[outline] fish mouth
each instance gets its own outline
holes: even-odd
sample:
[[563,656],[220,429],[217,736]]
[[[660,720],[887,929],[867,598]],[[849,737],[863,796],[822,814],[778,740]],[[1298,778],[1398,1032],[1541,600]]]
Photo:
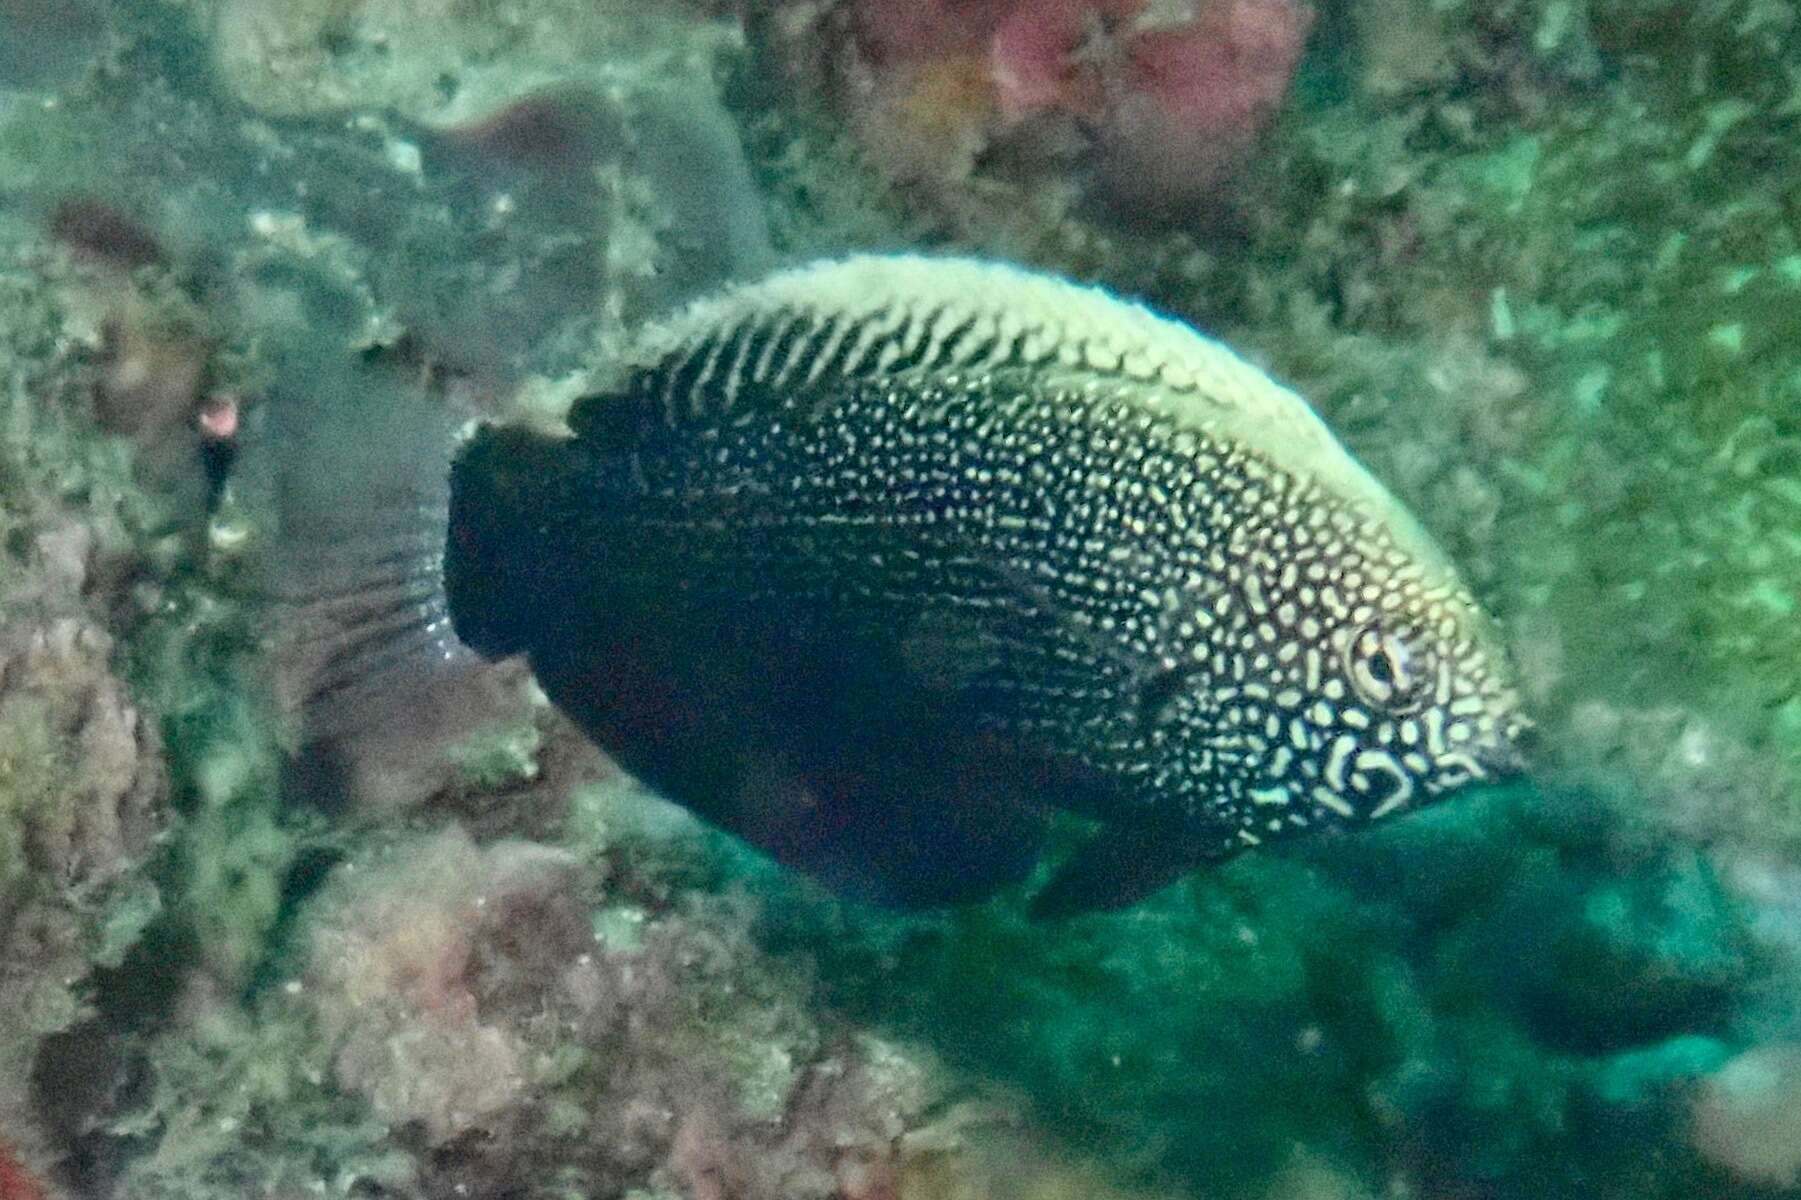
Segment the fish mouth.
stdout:
[[1501,735],[1480,748],[1474,755],[1483,772],[1482,778],[1494,782],[1506,782],[1527,775],[1541,740],[1538,725],[1524,717],[1514,717],[1508,722]]

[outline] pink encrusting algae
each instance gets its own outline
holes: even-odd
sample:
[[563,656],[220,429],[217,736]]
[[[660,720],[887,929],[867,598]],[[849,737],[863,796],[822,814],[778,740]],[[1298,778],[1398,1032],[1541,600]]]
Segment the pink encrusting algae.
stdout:
[[1239,160],[1278,109],[1300,58],[1314,14],[1290,0],[1228,0],[1208,6],[1196,20],[1179,26],[1145,30],[1125,44],[1124,86],[1110,112],[1104,137],[1112,167],[1106,172],[1110,188],[1126,197],[1149,200],[1190,194],[1215,182]]
[[870,85],[855,98],[870,148],[899,175],[950,184],[982,153],[1025,129],[1055,121],[1072,125],[1095,162],[1097,191],[1121,207],[1165,207],[1194,198],[1218,184],[1240,162],[1279,108],[1301,58],[1314,13],[1296,0],[1201,0],[1174,15],[1140,0],[985,0],[964,6],[933,0],[903,3],[863,0],[852,8],[852,45]]
[[10,1144],[0,1135],[0,1200],[47,1200],[48,1195],[31,1171],[26,1167]]

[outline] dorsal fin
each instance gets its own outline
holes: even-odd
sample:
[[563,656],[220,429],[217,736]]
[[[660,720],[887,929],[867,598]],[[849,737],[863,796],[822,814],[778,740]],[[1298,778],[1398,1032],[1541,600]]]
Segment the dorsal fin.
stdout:
[[1225,445],[1244,449],[1381,515],[1410,553],[1432,562],[1442,557],[1411,517],[1343,448],[1305,400],[1227,347],[1187,325],[1110,292],[1003,263],[966,258],[901,255],[860,255],[793,268],[703,299],[643,331],[611,394],[580,403],[570,419],[579,434],[586,422],[617,423],[601,413],[626,398],[641,419],[680,427],[694,421],[752,420],[774,399],[860,380],[967,382],[995,372],[1038,372],[1044,389],[1090,394],[1098,387]]
[[1250,409],[1308,439],[1331,439],[1306,402],[1225,347],[1189,326],[1104,290],[1003,263],[966,258],[907,255],[860,255],[782,271],[761,281],[729,288],[643,330],[630,364],[642,389],[658,383],[671,403],[675,392],[696,391],[727,406],[742,385],[755,383],[780,390],[847,379],[914,374],[973,373],[1007,367],[1039,368],[1131,382],[1190,397],[1207,415]]

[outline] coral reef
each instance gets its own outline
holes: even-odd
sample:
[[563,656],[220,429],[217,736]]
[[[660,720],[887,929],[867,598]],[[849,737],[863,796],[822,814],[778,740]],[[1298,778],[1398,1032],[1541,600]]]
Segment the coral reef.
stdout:
[[[0,10],[0,1187],[71,1197],[436,1196],[833,1197],[1767,1197],[1794,1191],[1801,952],[1801,598],[1797,148],[1791,133],[1797,15],[1759,0],[1341,0],[1166,3],[1102,0],[441,5],[203,0],[106,8],[24,2]],[[1470,797],[1372,835],[1242,861],[1122,915],[1033,927],[1012,902],[901,920],[826,900],[602,770],[540,702],[415,710],[416,722],[308,759],[270,694],[275,620],[256,598],[271,514],[254,481],[259,430],[333,389],[347,402],[400,396],[549,423],[633,321],[776,254],[947,241],[1100,280],[1195,320],[1292,380],[1447,546],[1506,628],[1545,735],[1535,786]]]
[[158,908],[159,896],[152,884],[127,877],[146,859],[163,817],[161,810],[166,784],[156,746],[107,663],[112,640],[97,628],[71,615],[37,626],[0,626],[0,863],[0,1011],[8,1018],[0,1028],[0,1129],[20,1143],[25,1158],[48,1157],[49,1148],[30,1086],[44,1040],[65,1034],[88,1016],[85,983],[97,967],[113,966]]
[[[814,1010],[804,968],[774,961],[752,942],[742,905],[688,895],[712,873],[685,823],[670,837],[654,802],[618,786],[566,807],[594,756],[506,671],[504,701],[413,697],[404,721],[303,753],[268,684],[284,613],[259,602],[271,518],[264,434],[324,415],[320,395],[348,404],[405,396],[465,413],[493,411],[521,378],[551,419],[575,350],[693,289],[752,267],[768,247],[735,139],[706,90],[671,88],[668,75],[567,71],[518,97],[431,118],[247,127],[186,72],[193,44],[165,10],[118,15],[124,53],[102,86],[72,96],[52,126],[0,112],[0,146],[16,165],[0,199],[42,220],[4,223],[13,383],[5,443],[6,612],[31,619],[8,633],[3,718],[22,739],[0,787],[8,820],[29,810],[55,853],[29,838],[4,886],[36,895],[60,862],[71,870],[53,960],[21,952],[0,998],[8,1083],[0,1119],[45,1187],[79,1196],[282,1195],[326,1189],[412,1196],[530,1192],[796,1197],[889,1195],[914,1171],[945,1195],[1021,1161],[1037,1179],[1093,1178],[1092,1167],[1062,1168],[1002,1102],[979,1105],[983,1144],[1012,1145],[961,1167],[962,1129],[942,1114],[973,1089],[941,1072],[927,1049],[897,1045]],[[86,881],[107,803],[119,810],[122,848]],[[124,184],[72,167],[97,148],[135,166]],[[91,750],[92,772],[52,779],[58,760]],[[401,834],[390,822],[421,807],[435,833]],[[144,757],[123,793],[120,737]],[[152,719],[140,722],[109,669],[116,666]],[[48,680],[86,696],[76,721]]]
[[123,462],[83,436],[86,389],[96,378],[81,366],[81,340],[10,256],[0,280],[0,417],[7,432],[0,444],[0,799],[0,1182],[11,1195],[34,1196],[34,1170],[55,1160],[54,1137],[33,1089],[41,1049],[89,1019],[94,972],[116,966],[161,905],[160,890],[140,874],[165,823],[168,783],[159,740],[114,669],[115,641],[102,624],[137,548],[141,521],[157,510],[138,493]]
[[2,785],[18,837],[10,838],[3,876],[14,882],[27,873],[55,878],[75,895],[123,875],[143,852],[163,785],[155,750],[122,686],[107,667],[112,641],[103,631],[72,616],[27,629],[10,628],[0,642],[0,727],[7,748]]
[[[607,894],[607,873],[557,847],[506,840],[481,849],[455,830],[397,840],[339,863],[299,914],[292,931],[296,974],[272,981],[251,1018],[203,987],[186,997],[195,1031],[175,1030],[149,1047],[156,1091],[117,1131],[148,1142],[119,1184],[127,1195],[156,1197],[203,1186],[231,1196],[236,1189],[374,1186],[398,1195],[515,1194],[551,1184],[580,1193],[789,1198],[897,1195],[897,1179],[956,1142],[931,1116],[959,1094],[929,1057],[812,1015],[803,977],[768,960],[748,941],[745,917],[730,904],[696,900],[658,911]],[[1006,1137],[1017,1125],[990,1105],[981,1127]],[[617,787],[604,809],[632,801]]]
[[767,26],[766,46],[800,75],[818,74],[851,121],[871,161],[892,178],[951,205],[983,164],[986,178],[1011,196],[1045,188],[1101,201],[1117,215],[1175,218],[1210,193],[1241,160],[1284,99],[1314,15],[1294,0],[1241,0],[1172,5],[1133,0],[998,0],[968,5],[929,0],[873,0],[846,5],[813,21],[777,22]]

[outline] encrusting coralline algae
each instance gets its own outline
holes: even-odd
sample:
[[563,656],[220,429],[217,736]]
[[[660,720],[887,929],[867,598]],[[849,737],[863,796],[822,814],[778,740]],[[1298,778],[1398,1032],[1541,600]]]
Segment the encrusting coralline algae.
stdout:
[[[915,23],[907,71],[962,83],[912,126],[874,96],[790,82],[859,79],[871,5],[818,3],[723,5],[444,7],[410,19],[389,4],[126,5],[21,60],[39,5],[1,5],[0,106],[0,717],[17,730],[0,762],[0,1128],[52,1196],[1090,1196],[1133,1186],[1179,1196],[1775,1196],[1793,1190],[1801,938],[1798,480],[1796,149],[1783,115],[1795,73],[1795,11],[1750,0],[1316,3],[1287,97],[1236,144],[1202,197],[1152,231],[1121,221],[1084,142],[1064,124],[1089,68],[1062,75],[1065,41],[1029,47],[1061,86],[1019,125],[994,114],[991,39],[1022,3],[892,5]],[[643,318],[768,254],[744,212],[766,213],[784,258],[928,242],[1103,282],[1216,332],[1292,382],[1443,545],[1502,627],[1545,741],[1536,786],[1463,799],[1361,838],[1229,865],[1126,914],[1034,928],[1014,897],[944,915],[891,919],[821,898],[608,777],[553,714],[526,694],[429,770],[430,729],[300,755],[268,692],[267,619],[250,601],[267,518],[257,486],[189,423],[234,398],[249,444],[312,354],[376,391],[426,393],[461,414],[554,413]],[[62,200],[103,205],[151,237],[161,260],[99,261],[55,214]],[[1200,5],[1070,5],[1099,13],[1116,55],[1148,20],[1192,33]],[[166,441],[94,428],[137,396],[170,398]],[[594,157],[575,177],[487,139],[509,128]],[[632,130],[647,109],[699,134],[678,166]],[[693,264],[695,226],[734,231],[732,250]],[[53,753],[91,761],[87,772],[45,772]]]

